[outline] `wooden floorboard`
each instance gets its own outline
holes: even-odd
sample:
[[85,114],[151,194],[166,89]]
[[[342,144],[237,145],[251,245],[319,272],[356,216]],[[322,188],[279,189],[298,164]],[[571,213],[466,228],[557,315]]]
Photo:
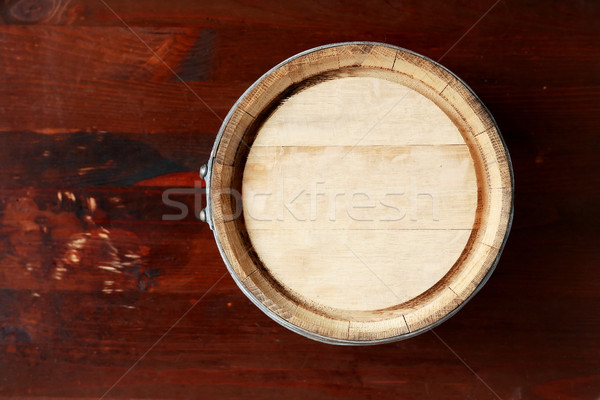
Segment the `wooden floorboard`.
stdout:
[[[444,399],[597,399],[600,395],[600,174],[598,127],[600,99],[600,5],[593,1],[367,1],[223,1],[9,0],[0,9],[0,397],[97,399],[106,394],[106,398],[307,399],[347,398]],[[193,175],[208,157],[221,120],[245,89],[270,68],[296,53],[323,44],[350,40],[373,40],[404,47],[440,61],[472,87],[494,115],[511,154],[515,176],[515,217],[512,231],[497,269],[481,292],[455,316],[432,332],[402,342],[372,347],[338,347],[310,341],[277,325],[251,304],[227,274],[210,230],[193,215],[200,190],[173,195],[191,212],[182,220],[166,221],[161,217],[179,212],[163,202],[163,191],[175,185],[190,189],[200,185]],[[119,274],[103,268],[117,265]],[[84,243],[75,253],[73,243]]]

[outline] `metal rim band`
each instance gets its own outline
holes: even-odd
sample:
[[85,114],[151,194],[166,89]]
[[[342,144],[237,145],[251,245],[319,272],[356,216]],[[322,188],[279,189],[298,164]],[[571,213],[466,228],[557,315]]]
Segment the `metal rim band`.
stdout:
[[[461,79],[445,67],[430,58],[409,50],[400,47],[378,42],[360,41],[342,42],[316,47],[297,54],[276,65],[264,74],[249,87],[239,98],[232,107],[224,120],[216,137],[204,174],[204,178],[206,182],[206,189],[207,205],[204,211],[204,217],[213,233],[218,249],[227,268],[234,281],[243,293],[264,313],[276,322],[290,330],[303,336],[324,343],[340,345],[373,345],[393,342],[410,338],[431,330],[449,319],[459,311],[478,293],[487,282],[496,268],[509,236],[514,216],[514,173],[510,156],[505,141],[493,116],[485,105],[468,85]],[[473,291],[464,301],[442,318],[429,325],[414,331],[397,336],[382,339],[359,341],[333,338],[320,335],[292,324],[269,309],[252,294],[243,284],[233,269],[221,245],[218,234],[214,228],[214,224],[210,194],[210,190],[212,183],[212,173],[215,156],[224,131],[235,111],[246,96],[269,75],[284,65],[298,58],[314,52],[329,48],[347,45],[369,45],[382,46],[409,53],[424,59],[447,72],[466,88],[482,106],[489,116],[497,131],[505,152],[510,176],[512,193],[510,207],[509,217],[504,238],[494,261],[486,274]]]

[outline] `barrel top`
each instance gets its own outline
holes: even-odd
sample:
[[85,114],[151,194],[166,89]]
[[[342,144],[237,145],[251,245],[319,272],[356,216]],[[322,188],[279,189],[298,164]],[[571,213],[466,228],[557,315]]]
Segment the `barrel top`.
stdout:
[[210,185],[211,211],[217,243],[234,279],[251,300],[276,321],[306,336],[331,343],[366,344],[402,339],[432,327],[454,313],[478,290],[493,271],[507,235],[512,215],[512,173],[509,158],[496,124],[484,105],[463,82],[437,63],[403,49],[377,43],[347,43],[318,48],[292,58],[269,71],[242,96],[225,121],[213,152]]

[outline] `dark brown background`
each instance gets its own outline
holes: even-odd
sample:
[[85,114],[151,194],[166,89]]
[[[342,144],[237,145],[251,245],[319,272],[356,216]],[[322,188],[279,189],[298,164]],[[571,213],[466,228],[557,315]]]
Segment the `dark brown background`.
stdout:
[[[552,399],[597,399],[600,395],[600,280],[599,223],[600,3],[593,1],[363,1],[128,1],[106,0],[118,16],[99,0],[6,0],[0,10],[0,395],[42,398],[148,398],[297,398],[494,399]],[[512,156],[516,181],[515,216],[512,232],[498,268],[484,289],[458,314],[435,331],[403,342],[373,347],[337,347],[314,342],[283,329],[256,309],[240,292],[226,272],[209,229],[190,215],[182,221],[162,221],[161,215],[177,212],[160,201],[163,190],[171,186],[194,187],[198,167],[206,160],[222,118],[245,89],[265,71],[290,56],[318,45],[349,40],[374,40],[401,46],[441,61],[474,89],[494,114]],[[192,194],[178,196],[193,207]],[[141,41],[170,66],[165,66]]]

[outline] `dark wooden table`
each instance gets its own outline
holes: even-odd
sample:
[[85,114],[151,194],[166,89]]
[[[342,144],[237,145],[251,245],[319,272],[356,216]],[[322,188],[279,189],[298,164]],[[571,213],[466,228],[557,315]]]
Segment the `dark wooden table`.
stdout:
[[[222,1],[4,0],[0,16],[0,396],[36,398],[271,399],[294,398],[495,399],[598,399],[600,395],[600,156],[600,3],[593,1],[324,1],[226,0]],[[193,188],[200,185],[197,168],[206,161],[221,120],[242,92],[267,69],[301,51],[328,43],[354,40],[380,41],[402,46],[440,61],[471,85],[495,116],[512,155],[516,182],[515,217],[512,232],[498,268],[486,286],[462,311],[434,331],[403,342],[373,347],[338,347],[314,342],[284,329],[257,310],[234,284],[221,260],[210,230],[191,213],[181,221],[164,221],[162,216],[179,212],[161,200],[167,188],[189,188],[173,197],[198,210]]]

